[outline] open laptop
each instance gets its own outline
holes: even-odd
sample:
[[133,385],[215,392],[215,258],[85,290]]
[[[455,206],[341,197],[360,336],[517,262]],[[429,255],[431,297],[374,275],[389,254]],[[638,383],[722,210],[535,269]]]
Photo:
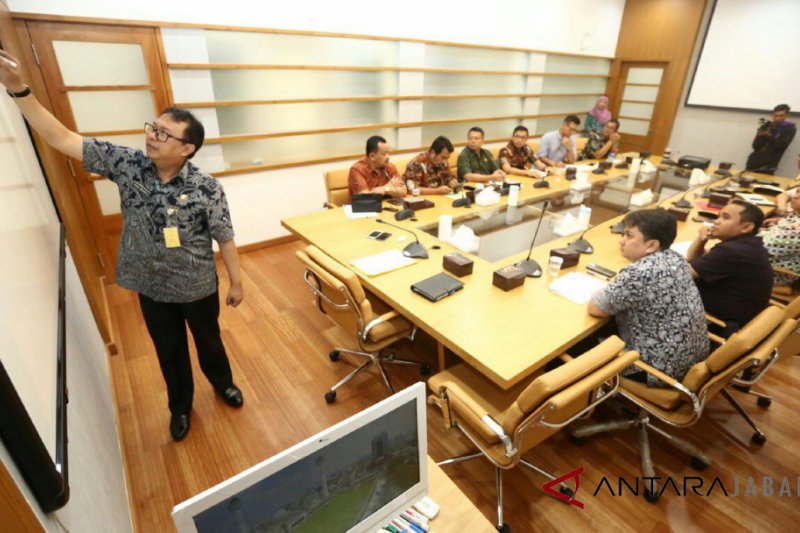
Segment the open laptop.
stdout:
[[373,532],[426,495],[428,487],[425,385],[420,382],[268,459],[174,507],[172,516],[179,533],[198,533],[247,531],[270,532],[313,532],[322,531]]

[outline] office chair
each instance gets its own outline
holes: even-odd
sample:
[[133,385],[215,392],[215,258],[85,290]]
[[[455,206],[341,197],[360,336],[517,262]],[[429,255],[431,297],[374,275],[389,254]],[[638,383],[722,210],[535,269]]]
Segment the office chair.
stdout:
[[[534,376],[507,390],[502,390],[477,370],[463,362],[431,377],[427,383],[434,394],[429,397],[429,402],[441,408],[445,427],[459,429],[480,451],[439,462],[440,467],[483,456],[496,466],[497,528],[501,531],[511,530],[503,519],[503,498],[502,483],[503,471],[521,464],[551,480],[556,477],[521,457],[529,450],[574,420],[585,415],[616,392],[621,371],[638,359],[637,352],[623,353],[624,344],[617,336],[612,336],[596,347],[577,358],[562,356],[566,363],[551,371]],[[562,482],[560,492],[568,498],[573,496],[573,491]]]
[[324,208],[340,207],[348,203],[350,197],[348,180],[349,172],[349,168],[327,171],[324,175],[327,196],[327,200],[323,205]]
[[[649,387],[642,383],[625,378],[621,379],[619,395],[639,408],[637,414],[629,419],[591,424],[570,429],[573,443],[581,444],[587,436],[607,431],[637,427],[642,465],[645,477],[655,477],[648,439],[648,429],[666,438],[666,442],[692,456],[692,466],[699,470],[711,465],[711,460],[698,448],[686,441],[668,433],[651,423],[651,417],[674,427],[689,427],[699,420],[708,402],[719,392],[755,431],[751,440],[756,444],[764,444],[766,437],[725,388],[749,368],[760,369],[759,378],[777,356],[777,348],[796,326],[797,321],[787,317],[782,309],[771,305],[726,340],[709,333],[709,338],[720,345],[706,359],[692,366],[680,382],[641,361],[633,365],[657,378],[669,387]],[[651,487],[645,489],[645,498],[651,502],[657,501],[660,495],[654,483]]]
[[336,391],[345,384],[372,365],[376,365],[389,391],[393,393],[394,389],[383,364],[395,364],[418,366],[422,375],[427,375],[430,371],[429,365],[396,357],[395,353],[387,349],[394,343],[405,338],[413,341],[417,328],[394,310],[379,315],[374,312],[372,303],[368,300],[356,274],[340,264],[315,246],[309,246],[303,251],[296,252],[297,257],[305,264],[304,279],[314,295],[319,309],[330,317],[345,330],[356,337],[360,351],[337,347],[328,354],[331,361],[336,362],[342,353],[347,353],[367,359],[361,365],[332,387],[325,395],[326,403],[333,403],[336,399]]

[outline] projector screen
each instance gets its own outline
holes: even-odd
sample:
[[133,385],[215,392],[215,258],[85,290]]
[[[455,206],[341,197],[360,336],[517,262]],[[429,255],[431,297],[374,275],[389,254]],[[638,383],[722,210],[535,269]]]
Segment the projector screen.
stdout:
[[688,96],[686,105],[769,111],[777,104],[786,103],[795,111],[800,110],[800,34],[796,25],[800,20],[800,0],[716,0]]

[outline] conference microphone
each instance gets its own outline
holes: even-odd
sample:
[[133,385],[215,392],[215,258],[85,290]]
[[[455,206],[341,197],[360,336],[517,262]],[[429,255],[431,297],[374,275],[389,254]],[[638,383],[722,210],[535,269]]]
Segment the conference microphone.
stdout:
[[680,200],[673,202],[673,206],[680,208],[690,208],[692,207],[692,203],[685,198],[692,189],[690,188],[691,189],[687,189]]
[[545,200],[543,206],[541,214],[530,246],[528,255],[526,259],[517,263],[516,266],[522,270],[529,277],[540,277],[543,272],[540,266],[536,261],[531,259],[532,248],[533,248],[543,219],[548,206],[549,200]]
[[568,244],[568,247],[573,250],[583,254],[590,254],[594,252],[594,248],[589,241],[583,238],[585,234],[590,228],[587,228],[580,236],[578,239]]
[[388,225],[395,228],[411,233],[415,238],[415,242],[408,244],[403,250],[403,255],[407,257],[416,258],[423,258],[427,259],[429,256],[426,248],[419,241],[416,233],[411,230],[385,221],[377,217],[376,222]]

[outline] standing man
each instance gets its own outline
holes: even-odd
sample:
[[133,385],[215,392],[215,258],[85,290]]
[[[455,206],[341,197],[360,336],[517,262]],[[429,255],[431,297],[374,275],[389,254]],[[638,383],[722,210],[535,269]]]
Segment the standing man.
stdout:
[[454,149],[453,145],[447,137],[439,136],[432,143],[429,150],[420,154],[408,163],[403,178],[408,190],[419,189],[421,194],[437,194],[441,195],[451,193],[459,183],[449,170],[449,158]]
[[592,129],[587,129],[588,141],[581,155],[580,159],[595,159],[597,160],[604,159],[610,152],[619,153],[619,146],[621,137],[618,131],[620,122],[616,119],[611,119],[602,127],[602,132]]
[[484,140],[484,130],[476,126],[468,129],[468,138],[467,149],[462,150],[457,161],[458,182],[470,181],[473,182],[487,182],[491,180],[498,180],[502,181],[505,177],[505,173],[499,169],[490,152],[482,147]]
[[389,161],[389,148],[385,139],[380,136],[373,136],[367,139],[366,148],[366,156],[358,161],[351,167],[348,178],[348,185],[351,198],[353,194],[362,193],[377,193],[399,199],[407,194],[406,187],[396,168]]
[[[687,260],[703,301],[706,312],[727,323],[721,335],[726,337],[742,327],[769,305],[773,282],[773,273],[768,253],[761,239],[757,234],[764,219],[763,211],[752,204],[736,200],[723,208],[711,228],[702,226],[687,252]],[[712,237],[722,241],[708,251],[705,246]]]
[[576,115],[567,115],[559,129],[547,133],[542,136],[540,140],[540,146],[536,155],[546,166],[560,167],[576,162],[576,145],[572,136],[577,133],[580,120]]
[[539,177],[541,174],[536,173],[534,169],[545,170],[545,165],[535,157],[530,147],[527,143],[529,135],[529,131],[525,126],[519,125],[513,131],[512,138],[505,147],[500,150],[498,159],[500,168],[507,174],[511,174],[532,177]]
[[786,120],[791,108],[786,104],[779,104],[774,108],[771,121],[766,122],[759,127],[752,144],[753,151],[747,159],[746,170],[754,171],[772,175],[777,167],[784,152],[792,141],[796,133],[796,127],[794,123]]
[[[143,316],[156,349],[167,389],[171,419],[169,427],[174,441],[181,441],[189,432],[193,393],[193,383],[186,328],[187,322],[194,338],[201,369],[223,400],[230,406],[242,407],[243,395],[233,382],[230,365],[221,339],[218,321],[219,307],[218,283],[212,241],[217,240],[231,283],[225,303],[236,308],[243,299],[242,282],[231,220],[222,185],[187,161],[201,148],[204,138],[204,127],[192,114],[182,109],[168,108],[152,123],[145,123],[146,153],[79,135],[65,127],[32,96],[30,88],[22,83],[19,68],[0,60],[0,80],[31,126],[54,148],[71,158],[82,162],[87,171],[105,175],[119,187],[123,220],[116,275],[118,284],[138,293]],[[0,55],[19,64],[18,60],[1,50]]]

